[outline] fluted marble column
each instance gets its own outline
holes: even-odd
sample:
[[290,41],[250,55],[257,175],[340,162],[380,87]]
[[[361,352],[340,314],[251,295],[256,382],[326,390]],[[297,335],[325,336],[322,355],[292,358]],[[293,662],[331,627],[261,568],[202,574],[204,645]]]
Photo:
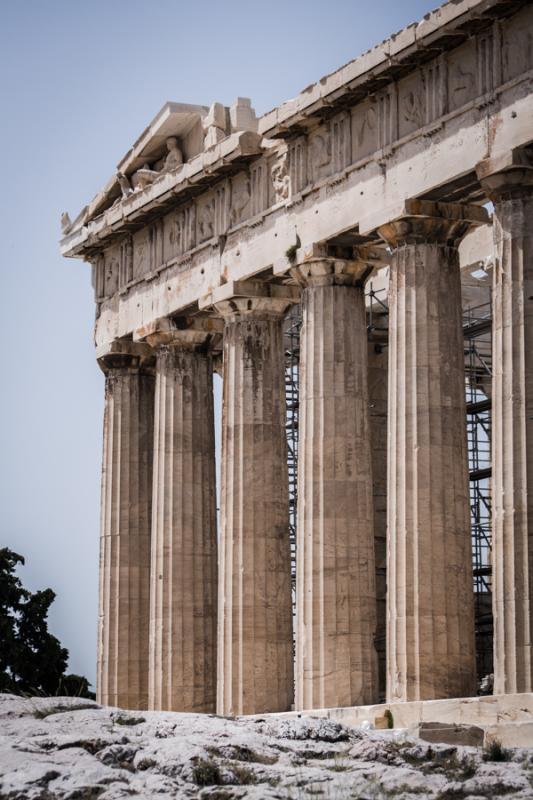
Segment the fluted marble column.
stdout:
[[457,245],[472,221],[486,221],[484,209],[444,204],[416,202],[412,216],[406,216],[380,228],[379,232],[394,250],[389,289],[389,425],[387,607],[387,695],[389,701],[437,699],[473,695],[476,687],[471,539],[469,505],[460,273]]
[[217,559],[215,469],[212,364],[208,334],[191,330],[167,331],[146,337],[157,347],[155,412],[150,633],[149,704],[150,709],[212,713],[215,709],[216,668]]
[[533,166],[520,166],[519,161],[514,168],[484,177],[483,183],[494,203],[494,227],[495,257],[493,281],[493,359],[492,436],[492,498],[494,649],[494,693],[533,692]]
[[[388,350],[385,339],[377,336],[368,342],[368,381],[372,461],[374,516],[374,548],[376,565],[376,605],[377,611],[376,648],[378,659],[379,685],[379,694],[380,700],[385,697],[386,691],[386,570],[387,490],[387,418],[388,396]],[[379,316],[378,327],[387,328],[387,318],[382,315],[375,315]]]
[[148,648],[150,557],[150,533],[153,437],[154,376],[150,363],[150,348],[141,344],[114,342],[108,353],[98,359],[106,376],[102,481],[98,643],[97,666],[97,699],[99,703],[131,709],[146,709],[148,702]]
[[288,481],[285,430],[284,363],[282,316],[288,305],[287,301],[267,298],[236,298],[215,306],[225,319],[222,442],[221,526],[219,572],[218,677],[217,708],[218,714],[240,714],[283,711],[291,709],[293,694],[290,553],[288,519]]
[[367,704],[377,701],[377,659],[374,640],[376,629],[376,606],[372,478],[367,373],[367,338],[363,277],[368,270],[366,264],[324,258],[293,268],[293,276],[303,285],[300,375],[300,415],[298,483],[296,640],[296,709],[304,709]]

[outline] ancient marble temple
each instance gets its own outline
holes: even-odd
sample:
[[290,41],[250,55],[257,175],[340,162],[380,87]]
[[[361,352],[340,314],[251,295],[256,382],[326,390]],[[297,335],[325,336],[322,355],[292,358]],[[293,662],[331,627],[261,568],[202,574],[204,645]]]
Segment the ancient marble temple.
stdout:
[[[97,692],[100,702],[130,708],[242,714],[370,704],[379,700],[378,651],[389,701],[468,697],[477,692],[462,316],[466,277],[472,264],[482,262],[492,281],[493,324],[492,427],[492,574],[495,692],[533,691],[533,287],[533,5],[522,0],[453,0],[258,119],[247,98],[238,98],[231,107],[167,103],[120,161],[114,176],[74,220],[63,214],[62,253],[91,263],[96,306],[95,355],[105,375]],[[296,304],[301,308],[295,617],[292,612],[285,404],[284,318]],[[371,279],[382,284],[387,311],[381,349],[368,347],[368,316],[372,309],[365,287]],[[216,506],[213,371],[223,376],[220,506]]]

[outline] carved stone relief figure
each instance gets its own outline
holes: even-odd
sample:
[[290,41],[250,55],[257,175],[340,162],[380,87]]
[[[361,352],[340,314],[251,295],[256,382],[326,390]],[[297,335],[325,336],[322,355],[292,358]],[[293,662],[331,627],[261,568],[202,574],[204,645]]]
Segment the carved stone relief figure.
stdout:
[[378,120],[375,100],[371,98],[356,106],[352,113],[352,161],[356,161],[369,155],[376,150],[380,146],[377,140],[378,126]]
[[140,191],[144,189],[160,176],[160,173],[151,169],[148,163],[145,163],[142,167],[133,174],[131,180],[134,191],[135,189]]
[[178,139],[175,137],[168,137],[166,141],[168,152],[165,158],[162,170],[164,172],[168,172],[183,164],[183,157],[182,152],[178,144]]
[[197,212],[199,239],[200,242],[206,241],[214,236],[214,220],[215,214],[214,203],[214,199],[212,199],[199,206]]
[[106,252],[105,259],[105,269],[104,288],[105,296],[108,297],[112,296],[118,290],[119,280],[119,274],[120,266],[119,255],[115,250],[110,253]]
[[117,172],[116,176],[122,193],[122,197],[126,198],[132,194],[133,189],[128,178],[121,172]]
[[459,108],[477,96],[477,69],[478,71],[476,41],[472,40],[465,43],[451,53],[448,59],[449,104],[452,111]]
[[250,183],[249,179],[243,179],[241,178],[234,179],[232,186],[231,200],[230,223],[232,227],[245,219],[249,211],[250,202],[251,196]]
[[271,175],[274,198],[274,203],[280,202],[284,200],[288,199],[290,191],[290,181],[287,154],[284,154],[279,160],[275,162],[271,169]]
[[404,120],[409,123],[412,123],[415,129],[422,127],[425,121],[425,110],[423,89],[422,80],[419,90],[412,90],[407,93],[403,99],[403,103],[401,111]]
[[452,93],[454,100],[454,106],[458,107],[468,100],[474,94],[475,80],[475,76],[473,72],[466,71],[460,64],[456,64],[452,74]]
[[408,76],[399,82],[398,87],[398,94],[399,136],[402,137],[411,133],[419,129],[425,125],[426,119],[426,74],[424,69],[419,69],[413,74]]

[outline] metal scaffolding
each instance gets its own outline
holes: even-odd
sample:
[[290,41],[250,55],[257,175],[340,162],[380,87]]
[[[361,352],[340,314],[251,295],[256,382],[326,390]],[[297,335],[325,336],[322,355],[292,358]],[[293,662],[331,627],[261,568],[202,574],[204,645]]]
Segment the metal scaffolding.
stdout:
[[[492,564],[491,557],[491,388],[492,369],[491,336],[491,305],[487,304],[465,309],[463,318],[465,365],[465,379],[470,495],[473,576],[474,586],[477,666],[479,678],[492,673],[492,649],[493,627],[491,585]],[[285,339],[286,433],[287,439],[289,486],[289,532],[291,548],[291,562],[293,614],[295,603],[298,443],[299,421],[299,376],[301,313],[300,306],[293,306],[285,321],[284,333]],[[386,327],[383,322],[387,309],[383,289],[375,291],[371,283],[367,287],[368,329],[369,339],[386,346]]]
[[463,327],[465,339],[465,378],[468,450],[470,487],[470,500],[475,608],[477,670],[480,678],[493,672],[492,641],[493,637],[492,594],[491,580],[492,572],[491,545],[491,405],[492,349],[491,341],[492,311],[490,302],[464,310]]
[[299,371],[300,349],[301,310],[299,305],[294,305],[284,320],[286,416],[287,457],[289,481],[289,533],[290,541],[293,617],[295,612],[296,554],[297,481],[298,441],[299,413]]

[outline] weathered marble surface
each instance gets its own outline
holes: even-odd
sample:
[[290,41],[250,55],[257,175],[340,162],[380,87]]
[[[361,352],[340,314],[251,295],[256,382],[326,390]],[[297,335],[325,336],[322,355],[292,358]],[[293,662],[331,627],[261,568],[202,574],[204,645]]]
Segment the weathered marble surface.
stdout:
[[482,797],[531,798],[531,751],[513,750],[511,763],[483,762],[479,748],[429,744],[400,734],[348,728],[330,719],[229,718],[168,712],[125,712],[75,698],[19,698],[0,694],[0,797],[12,800],[73,800],[78,797],[117,800],[133,796],[144,798],[251,798],[299,798],[314,795],[331,798],[401,798],[405,800],[451,797],[476,798]]

